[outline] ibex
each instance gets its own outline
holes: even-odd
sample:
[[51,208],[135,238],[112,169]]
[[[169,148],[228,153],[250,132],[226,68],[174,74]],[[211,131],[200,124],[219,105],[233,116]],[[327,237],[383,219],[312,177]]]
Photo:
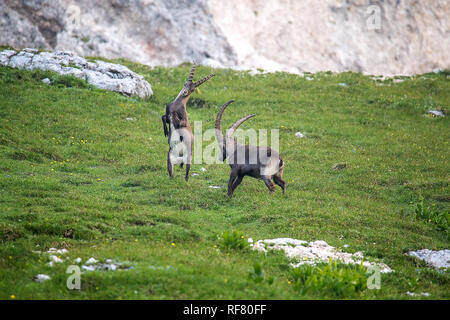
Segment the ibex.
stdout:
[[254,114],[247,115],[234,123],[227,131],[224,137],[222,133],[221,121],[224,110],[231,103],[235,100],[230,100],[221,106],[217,116],[215,124],[216,132],[216,136],[221,152],[221,160],[225,161],[228,157],[228,161],[231,168],[230,178],[228,184],[228,196],[231,198],[234,191],[242,181],[245,175],[263,180],[271,193],[273,193],[275,188],[272,180],[282,188],[283,195],[285,193],[286,185],[282,178],[284,163],[278,152],[268,147],[239,144],[232,136],[236,129],[245,121],[254,116]]
[[[186,164],[185,180],[188,181],[191,162],[193,140],[193,136],[186,110],[186,104],[194,90],[215,75],[211,74],[196,82],[193,82],[193,79],[196,65],[193,64],[188,80],[185,83],[183,88],[175,99],[166,106],[166,113],[162,117],[164,131],[164,135],[168,137],[169,150],[167,158],[167,167],[170,178],[173,178],[173,173],[172,164],[180,164],[181,167]],[[167,128],[167,124],[169,124],[169,129]]]

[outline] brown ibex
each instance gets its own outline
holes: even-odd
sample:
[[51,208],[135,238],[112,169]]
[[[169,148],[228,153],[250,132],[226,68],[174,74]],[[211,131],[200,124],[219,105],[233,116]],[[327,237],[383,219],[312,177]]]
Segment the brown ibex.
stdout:
[[228,196],[231,198],[234,191],[242,181],[243,177],[247,175],[264,181],[270,192],[273,193],[275,188],[272,180],[282,188],[283,195],[285,193],[286,185],[282,178],[284,163],[278,152],[268,147],[239,144],[232,136],[236,129],[245,121],[254,116],[254,114],[247,115],[234,123],[227,131],[225,136],[223,136],[221,124],[222,116],[225,108],[235,100],[230,100],[221,106],[217,116],[215,124],[216,132],[216,136],[221,152],[221,160],[224,161],[228,158],[228,162],[231,168],[231,172],[228,187]]
[[[164,132],[165,136],[168,136],[169,150],[167,157],[167,167],[170,178],[173,178],[173,173],[172,164],[180,164],[180,167],[186,164],[185,180],[188,181],[191,162],[193,139],[194,139],[186,110],[186,104],[194,90],[215,75],[211,74],[196,82],[193,82],[193,79],[196,65],[194,63],[190,72],[189,78],[185,83],[183,88],[175,99],[166,106],[166,113],[162,117]],[[169,124],[169,130],[167,127]]]

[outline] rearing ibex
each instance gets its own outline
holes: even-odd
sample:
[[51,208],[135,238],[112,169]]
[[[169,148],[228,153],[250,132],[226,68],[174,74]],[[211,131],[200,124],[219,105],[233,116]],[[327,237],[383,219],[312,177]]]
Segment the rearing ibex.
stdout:
[[[193,142],[193,136],[186,110],[186,104],[194,90],[215,75],[211,74],[196,82],[193,82],[193,79],[196,65],[194,63],[190,72],[189,78],[185,83],[183,88],[175,99],[166,106],[166,113],[162,117],[164,132],[165,136],[168,136],[169,150],[167,158],[167,167],[170,178],[173,178],[172,164],[180,164],[181,168],[186,163],[186,169],[185,180],[188,181],[190,168]],[[169,129],[167,128],[167,124],[169,124]]]
[[286,185],[282,178],[284,163],[280,155],[275,151],[268,147],[248,145],[241,145],[232,136],[236,129],[245,121],[254,116],[254,114],[247,115],[234,123],[228,130],[224,137],[222,133],[221,121],[224,110],[231,103],[235,100],[230,100],[221,106],[217,116],[215,125],[216,131],[216,137],[222,154],[220,159],[223,161],[227,158],[231,168],[231,172],[228,187],[228,196],[231,197],[234,191],[242,181],[243,177],[247,175],[264,181],[270,192],[273,193],[275,188],[271,179],[282,188],[283,194],[285,193]]

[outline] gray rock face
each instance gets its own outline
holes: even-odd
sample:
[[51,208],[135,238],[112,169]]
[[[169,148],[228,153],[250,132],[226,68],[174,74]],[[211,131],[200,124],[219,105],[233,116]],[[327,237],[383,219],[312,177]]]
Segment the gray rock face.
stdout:
[[[126,67],[118,64],[114,64],[101,61],[90,62],[83,58],[78,56],[73,53],[64,51],[48,52],[39,52],[35,49],[25,49],[19,52],[12,50],[5,50],[0,52],[0,65],[29,70],[39,69],[44,70],[49,70],[64,75],[71,75],[85,80],[89,83],[99,88],[120,93],[127,95],[138,96],[143,98],[151,96],[153,94],[151,86],[144,78],[144,77],[133,72]],[[50,83],[48,78],[44,83]]]
[[447,249],[438,251],[434,251],[427,249],[422,249],[424,250],[412,251],[408,252],[408,254],[424,261],[431,266],[435,268],[449,268],[450,266],[450,250]]
[[450,68],[449,18],[450,14],[450,0],[418,1],[409,0],[397,1],[339,0],[295,0],[253,0],[249,1],[235,0],[224,1],[218,0],[209,0],[210,8],[216,22],[236,52],[239,66],[261,66],[268,70],[283,70],[292,72],[311,71],[358,71],[371,74],[409,74],[429,72],[435,68]]
[[42,47],[49,50],[70,50],[82,56],[100,56],[108,58],[122,57],[151,65],[177,65],[183,62],[195,60],[200,63],[218,66],[237,63],[233,51],[223,35],[218,31],[208,7],[206,0],[116,0],[102,1],[80,0],[1,0],[0,11],[6,13],[0,16],[0,44],[6,44],[16,47]]
[[304,71],[360,71],[365,73],[390,75],[424,73],[436,69],[450,68],[450,42],[448,38],[449,30],[450,0],[421,1],[409,0],[398,1],[350,0],[245,0],[111,0],[105,1],[73,0],[0,0],[0,44],[16,47],[40,47],[50,50],[70,50],[82,56],[102,56],[108,58],[122,57],[150,65],[176,65],[182,62],[195,60],[199,63],[216,67],[261,68],[270,71],[285,71],[297,73]]

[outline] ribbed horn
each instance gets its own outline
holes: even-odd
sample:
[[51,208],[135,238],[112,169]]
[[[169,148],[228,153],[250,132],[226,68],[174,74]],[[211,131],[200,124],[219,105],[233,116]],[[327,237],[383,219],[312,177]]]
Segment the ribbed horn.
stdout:
[[242,123],[251,118],[255,116],[255,114],[250,114],[240,119],[233,124],[227,131],[226,136],[227,138],[231,138],[231,137],[235,131]]
[[211,74],[198,81],[194,83],[194,86],[197,87],[199,86],[214,76],[215,76],[215,74]]
[[195,71],[196,65],[194,61],[190,72],[190,74],[187,82],[192,83]]
[[220,157],[223,160],[225,160],[226,156],[224,158],[224,144],[223,137],[222,128],[221,124],[222,116],[226,107],[233,102],[234,102],[234,100],[230,100],[228,101],[222,105],[217,115],[215,125],[215,130],[216,138],[218,142],[221,154]]

